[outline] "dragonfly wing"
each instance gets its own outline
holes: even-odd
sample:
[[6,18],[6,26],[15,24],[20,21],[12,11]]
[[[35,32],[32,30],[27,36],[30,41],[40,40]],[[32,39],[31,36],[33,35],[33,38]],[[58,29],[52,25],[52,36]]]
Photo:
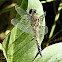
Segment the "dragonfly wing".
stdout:
[[20,16],[24,18],[22,19],[28,20],[32,19],[31,18],[20,6],[16,5],[15,8],[15,9]]
[[15,9],[20,16],[22,16],[26,14],[26,13],[18,4],[17,6],[16,4]]
[[33,31],[31,26],[30,21],[27,23],[20,22],[18,19],[15,18],[11,20],[11,22],[14,26],[17,25],[17,29],[18,28],[23,31],[27,33],[33,34]]
[[46,16],[46,12],[44,12],[44,14],[39,17],[43,22],[44,17]]
[[14,26],[15,25],[20,22],[18,19],[15,18],[11,20],[11,22]]
[[43,20],[46,15],[46,12],[44,12],[44,14],[40,16],[41,26],[39,30],[39,31],[40,36],[43,36],[47,34],[48,32],[48,27],[46,26],[42,26]]
[[41,37],[47,34],[48,32],[48,27],[46,26],[41,26],[39,32],[39,33]]

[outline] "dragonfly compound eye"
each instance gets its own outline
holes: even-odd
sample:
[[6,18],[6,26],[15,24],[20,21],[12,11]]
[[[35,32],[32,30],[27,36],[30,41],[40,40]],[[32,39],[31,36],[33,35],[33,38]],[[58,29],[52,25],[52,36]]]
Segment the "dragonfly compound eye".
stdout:
[[32,10],[33,9],[30,9],[29,14],[31,14]]
[[34,10],[34,13],[36,13],[36,10]]
[[36,12],[36,10],[34,9],[30,9],[29,14],[35,14]]

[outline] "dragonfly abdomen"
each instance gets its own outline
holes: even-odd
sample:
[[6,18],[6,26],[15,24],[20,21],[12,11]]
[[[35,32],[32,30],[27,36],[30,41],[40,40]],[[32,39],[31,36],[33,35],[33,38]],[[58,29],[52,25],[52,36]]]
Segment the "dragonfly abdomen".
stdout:
[[40,26],[36,27],[34,31],[34,35],[37,45],[40,56],[42,57],[41,51],[41,47],[39,41],[40,43],[39,38],[39,27]]

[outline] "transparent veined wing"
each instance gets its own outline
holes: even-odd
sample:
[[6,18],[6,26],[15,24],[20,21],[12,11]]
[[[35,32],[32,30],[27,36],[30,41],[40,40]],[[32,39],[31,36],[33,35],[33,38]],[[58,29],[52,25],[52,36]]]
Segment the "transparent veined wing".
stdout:
[[39,30],[39,34],[41,38],[43,36],[46,35],[48,32],[48,27],[46,26],[41,26]]
[[[15,18],[11,20],[11,23],[15,26],[17,23],[17,27],[21,30],[27,33],[33,34],[33,32],[31,24],[32,19],[22,8],[17,5],[16,4],[15,9],[19,15],[23,17],[23,19],[28,20],[28,23],[24,23],[24,21],[22,19],[21,22],[17,19],[15,19]],[[42,23],[41,24],[41,28],[39,28],[39,32],[40,36],[42,36],[48,33],[48,27],[46,26],[42,26]],[[45,16],[45,14],[40,16],[40,21],[42,22],[44,18]]]
[[26,13],[27,12],[23,10],[20,6],[16,5],[15,8],[15,9],[20,16],[24,18],[22,19],[29,20],[30,20],[31,17]]
[[[11,20],[11,22],[14,26],[17,25],[17,29],[18,28],[23,31],[27,33],[34,34],[34,32],[31,25],[30,21],[27,23],[21,22],[17,19],[15,18]],[[41,26],[39,29],[39,33],[40,37],[41,37],[47,34],[48,32],[48,27],[46,26]]]
[[30,23],[30,21],[28,21],[28,23],[21,22],[17,19],[15,18],[11,20],[11,22],[14,26],[17,25],[17,29],[18,28],[23,31],[27,33],[33,34],[34,33],[32,29],[32,27]]
[[[44,14],[39,17],[41,22],[40,21],[41,25],[39,26],[41,26],[39,30],[40,37],[41,36],[43,36],[47,34],[48,32],[48,27],[46,26],[42,26],[43,21],[44,17],[45,19],[46,13],[45,11]],[[45,23],[46,23],[46,22],[45,21]]]

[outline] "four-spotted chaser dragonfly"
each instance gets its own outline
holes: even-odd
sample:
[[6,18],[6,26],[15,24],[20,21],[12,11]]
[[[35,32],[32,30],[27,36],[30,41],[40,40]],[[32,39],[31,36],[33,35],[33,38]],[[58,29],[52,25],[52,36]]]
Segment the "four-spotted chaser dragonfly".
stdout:
[[[39,43],[39,37],[42,36],[43,36],[48,33],[48,27],[46,26],[42,26],[43,18],[46,16],[44,15],[40,15],[42,16],[38,17],[35,9],[30,9],[29,14],[29,15],[20,7],[17,5],[16,4],[15,9],[17,12],[23,19],[22,18],[20,22],[19,20],[15,18],[11,20],[11,22],[13,25],[17,25],[18,28],[23,31],[30,34],[33,34],[37,44],[38,50],[40,55],[42,56],[41,51],[41,47]],[[24,22],[24,19],[26,21],[27,19],[27,22]]]

